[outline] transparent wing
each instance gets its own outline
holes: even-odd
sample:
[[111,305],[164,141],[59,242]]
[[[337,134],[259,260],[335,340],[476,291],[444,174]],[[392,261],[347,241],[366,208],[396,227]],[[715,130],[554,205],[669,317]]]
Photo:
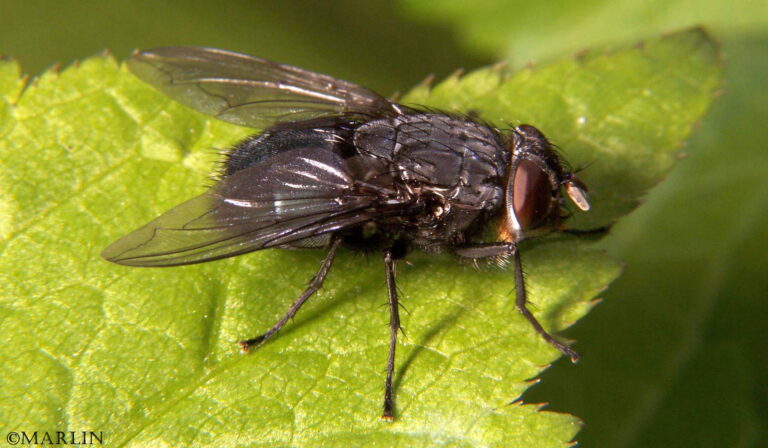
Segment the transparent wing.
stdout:
[[369,221],[375,216],[373,208],[381,198],[381,192],[361,192],[343,167],[343,160],[336,153],[310,148],[304,148],[275,155],[269,162],[240,171],[226,178],[207,192],[170,210],[151,222],[118,240],[104,250],[102,256],[112,262],[134,266],[171,266],[208,261],[312,238]]
[[263,129],[279,122],[294,122],[334,114],[352,114],[380,116],[395,113],[397,106],[375,92],[348,82],[295,67],[223,50],[195,47],[169,47],[139,52],[127,60],[128,68],[142,80],[154,86],[173,99],[199,111],[238,125]]

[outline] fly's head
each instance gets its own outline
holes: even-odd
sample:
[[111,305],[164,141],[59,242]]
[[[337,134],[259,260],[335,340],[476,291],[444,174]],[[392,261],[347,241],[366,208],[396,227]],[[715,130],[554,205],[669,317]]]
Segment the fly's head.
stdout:
[[511,156],[506,180],[503,216],[499,230],[499,241],[517,242],[529,236],[559,228],[563,218],[563,192],[581,210],[588,211],[590,207],[588,200],[587,187],[569,171],[546,137],[535,127],[528,125],[521,125],[514,130],[507,143]]

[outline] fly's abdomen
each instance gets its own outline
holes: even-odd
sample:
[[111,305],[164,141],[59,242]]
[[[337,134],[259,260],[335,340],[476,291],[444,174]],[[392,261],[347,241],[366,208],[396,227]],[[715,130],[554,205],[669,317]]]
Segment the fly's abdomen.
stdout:
[[227,155],[227,159],[224,166],[224,175],[228,176],[242,170],[262,163],[277,154],[303,148],[314,148],[318,151],[333,151],[343,154],[349,152],[352,131],[349,123],[333,119],[322,121],[314,120],[271,128],[262,133],[247,138],[236,145]]

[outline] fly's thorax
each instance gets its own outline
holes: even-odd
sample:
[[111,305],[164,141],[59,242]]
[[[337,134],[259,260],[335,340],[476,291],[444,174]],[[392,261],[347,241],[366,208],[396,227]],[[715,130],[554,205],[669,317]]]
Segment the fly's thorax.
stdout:
[[496,190],[501,186],[509,156],[498,133],[493,128],[468,118],[432,113],[421,113],[371,121],[355,130],[354,143],[360,154],[387,161],[397,181],[416,190],[438,195],[455,206],[474,208],[485,208],[491,202],[502,199]]
[[361,155],[387,161],[395,183],[423,211],[408,224],[415,229],[414,238],[418,241],[449,241],[466,231],[481,217],[498,210],[504,202],[504,172],[510,155],[503,145],[503,140],[495,129],[466,117],[429,113],[420,113],[370,121],[355,130],[354,144]]

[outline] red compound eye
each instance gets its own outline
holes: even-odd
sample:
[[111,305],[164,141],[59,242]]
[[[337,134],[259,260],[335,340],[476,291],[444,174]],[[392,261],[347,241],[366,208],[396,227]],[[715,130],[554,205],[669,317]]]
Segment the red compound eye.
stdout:
[[513,192],[513,210],[522,230],[534,229],[544,223],[549,215],[553,199],[552,192],[552,186],[548,176],[535,162],[528,160],[522,160],[517,166],[514,177]]

